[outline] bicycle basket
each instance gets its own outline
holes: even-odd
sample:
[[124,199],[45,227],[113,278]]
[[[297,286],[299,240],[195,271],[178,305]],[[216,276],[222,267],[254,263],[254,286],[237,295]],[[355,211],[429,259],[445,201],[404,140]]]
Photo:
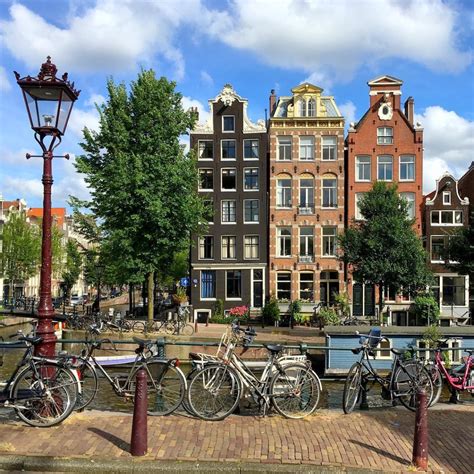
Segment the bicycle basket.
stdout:
[[380,342],[382,338],[381,331],[381,329],[377,327],[378,328],[372,328],[369,333],[369,346],[372,348],[376,348]]

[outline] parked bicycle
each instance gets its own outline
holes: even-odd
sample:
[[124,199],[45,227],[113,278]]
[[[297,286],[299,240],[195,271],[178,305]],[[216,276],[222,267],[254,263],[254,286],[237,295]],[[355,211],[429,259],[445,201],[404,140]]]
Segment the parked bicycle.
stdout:
[[[153,350],[155,345],[154,341],[132,338],[138,346],[135,350],[136,355],[130,367],[122,366],[125,372],[120,374],[109,372],[96,358],[94,352],[101,349],[102,345],[106,343],[116,351],[117,347],[110,339],[90,340],[86,342],[86,347],[82,352],[81,356],[72,359],[72,365],[78,372],[82,388],[76,409],[81,410],[88,406],[94,399],[99,389],[99,375],[103,376],[110,384],[116,395],[128,399],[133,400],[135,392],[135,383],[138,370],[142,368],[147,372],[147,402],[149,415],[167,415],[173,412],[181,403],[184,397],[186,389],[186,382],[185,377],[179,366],[179,359],[166,359],[155,357]],[[92,330],[97,334],[97,328]]]
[[359,361],[354,363],[350,369],[345,382],[343,396],[343,409],[346,414],[351,413],[363,394],[368,392],[376,382],[382,387],[382,397],[389,400],[393,403],[397,400],[410,410],[415,412],[416,406],[416,393],[420,387],[426,390],[429,405],[433,397],[433,386],[430,375],[421,362],[413,359],[403,360],[404,351],[392,348],[390,350],[395,356],[390,373],[384,377],[380,376],[370,361],[370,357],[376,358],[375,350],[379,343],[387,339],[382,336],[379,328],[373,328],[368,335],[361,335],[359,347],[351,350],[355,354],[361,354]]
[[[26,347],[24,354],[7,380],[0,385],[0,402],[3,406],[13,408],[19,418],[29,425],[39,427],[49,427],[60,423],[70,415],[74,408],[78,394],[78,385],[76,376],[67,365],[59,361],[33,355],[34,347],[42,341],[42,337],[28,336],[18,333],[18,341],[23,343],[20,347]],[[0,348],[12,348],[12,344],[5,343],[0,340]],[[3,361],[0,356],[0,366]]]
[[238,405],[244,389],[259,406],[264,416],[273,407],[279,413],[288,418],[301,418],[311,414],[317,407],[321,391],[321,384],[317,375],[307,364],[300,362],[281,363],[280,358],[283,348],[279,345],[264,345],[270,354],[260,379],[255,376],[245,362],[235,354],[235,350],[238,345],[250,344],[255,336],[255,330],[248,328],[244,330],[237,324],[233,322],[222,361],[209,362],[203,366],[201,370],[195,371],[188,381],[187,403],[191,411],[199,417],[205,420],[222,420],[232,413]]

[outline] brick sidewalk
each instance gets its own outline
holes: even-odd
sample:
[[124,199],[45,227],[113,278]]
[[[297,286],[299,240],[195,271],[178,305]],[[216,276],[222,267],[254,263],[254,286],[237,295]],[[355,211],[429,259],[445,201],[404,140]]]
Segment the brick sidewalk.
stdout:
[[[322,410],[304,420],[288,420],[276,415],[265,418],[250,416],[232,416],[221,422],[207,422],[185,416],[148,417],[148,454],[139,460],[219,462],[234,463],[253,463],[260,468],[273,464],[279,465],[279,471],[286,466],[290,471],[292,465],[307,465],[308,469],[318,466],[370,469],[399,472],[408,470],[411,460],[414,420],[414,414],[401,409],[375,410],[367,412],[358,412],[347,416],[335,411]],[[129,450],[132,420],[130,415],[90,411],[73,415],[60,426],[46,429],[30,428],[17,421],[12,414],[2,410],[0,418],[0,459],[8,455],[25,456],[57,456],[101,461],[118,460],[125,463],[132,460]],[[429,439],[430,467],[434,472],[472,473],[474,462],[474,411],[471,406],[429,412]]]

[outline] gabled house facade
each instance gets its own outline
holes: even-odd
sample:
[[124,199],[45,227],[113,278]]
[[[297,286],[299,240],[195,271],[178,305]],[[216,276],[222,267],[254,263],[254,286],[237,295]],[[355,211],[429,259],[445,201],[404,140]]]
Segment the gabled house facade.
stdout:
[[[423,130],[414,120],[414,101],[411,96],[405,101],[403,109],[401,103],[401,91],[402,81],[391,76],[385,75],[368,82],[369,90],[369,107],[359,122],[350,124],[346,140],[346,225],[350,226],[354,222],[362,219],[358,205],[359,199],[371,189],[376,180],[398,185],[398,193],[409,202],[409,217],[414,218],[414,229],[421,237],[422,229],[422,215],[423,197],[422,193],[423,173]],[[353,316],[376,317],[377,290],[373,285],[366,285],[361,282],[354,282],[348,268],[348,289],[352,302]],[[408,310],[411,304],[409,295],[396,295],[390,288],[386,288],[384,298],[390,309],[392,323],[403,325],[408,324]]]
[[210,212],[207,230],[203,237],[194,236],[191,251],[191,299],[195,319],[203,321],[212,316],[218,300],[222,300],[225,311],[235,306],[247,305],[252,309],[260,309],[265,301],[268,275],[267,271],[268,225],[267,186],[267,130],[264,120],[252,124],[247,115],[248,101],[237,94],[228,83],[214,99],[209,100],[210,116],[206,123],[198,123],[191,132],[190,145],[198,154],[199,192],[207,202]]

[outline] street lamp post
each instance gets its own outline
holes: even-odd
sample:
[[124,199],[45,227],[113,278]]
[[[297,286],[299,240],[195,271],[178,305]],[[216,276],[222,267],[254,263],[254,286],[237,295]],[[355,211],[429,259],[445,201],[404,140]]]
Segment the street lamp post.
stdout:
[[[43,172],[42,181],[44,189],[43,200],[42,243],[40,286],[40,300],[38,310],[39,323],[37,329],[37,335],[42,337],[42,341],[35,349],[36,355],[54,356],[56,339],[52,322],[54,311],[51,294],[52,259],[51,242],[52,238],[51,192],[53,182],[52,169],[53,151],[60,144],[66,129],[72,108],[80,93],[69,81],[66,73],[60,78],[56,77],[57,69],[48,56],[37,77],[28,76],[21,78],[18,72],[14,72],[17,82],[22,91],[31,126],[35,134],[35,139],[41,147],[42,155],[26,155],[27,159],[34,157],[43,157]],[[62,158],[70,158],[67,154]]]

